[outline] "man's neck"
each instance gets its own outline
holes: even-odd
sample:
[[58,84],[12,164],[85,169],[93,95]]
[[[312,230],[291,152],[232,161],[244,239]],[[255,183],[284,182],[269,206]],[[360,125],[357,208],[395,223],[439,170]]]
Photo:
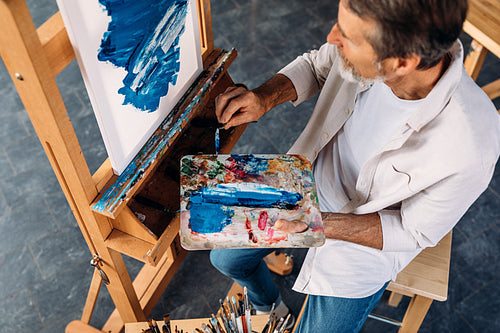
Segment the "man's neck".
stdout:
[[422,70],[416,70],[405,76],[396,78],[392,80],[386,80],[385,82],[391,89],[396,96],[402,99],[411,100],[416,100],[425,98],[430,92],[451,64],[451,56],[447,54],[443,58],[438,64],[428,69]]

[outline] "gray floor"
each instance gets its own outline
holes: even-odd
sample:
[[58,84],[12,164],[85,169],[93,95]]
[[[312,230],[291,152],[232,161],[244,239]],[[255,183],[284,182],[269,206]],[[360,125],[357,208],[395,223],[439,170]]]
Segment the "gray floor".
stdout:
[[[67,323],[80,317],[92,272],[88,263],[90,255],[31,124],[4,66],[0,63],[0,205],[0,332],[63,332]],[[212,0],[213,27],[216,47],[236,47],[240,54],[230,70],[233,80],[255,87],[300,53],[322,44],[336,16],[337,1],[323,0]],[[500,170],[498,166],[491,185],[460,221],[454,232],[448,302],[434,302],[423,324],[421,332],[500,332],[500,326],[500,201]],[[208,252],[191,252],[151,315],[158,320],[164,312],[170,312],[173,318],[190,318],[210,315],[216,308],[220,297],[224,296],[232,282],[216,272],[208,263]],[[303,127],[315,102],[309,101],[295,109],[290,105],[282,105],[255,124],[251,124],[235,148],[234,153],[269,153],[286,152]],[[106,159],[106,153],[77,67],[74,61],[57,79],[88,164],[93,172]],[[273,276],[294,313],[299,310],[303,296],[290,290],[304,255],[303,250],[293,250],[296,263],[293,273],[286,277]],[[57,11],[55,0],[27,0],[37,26]],[[100,328],[114,306],[104,287],[91,323]],[[482,84],[498,77],[500,72],[500,61],[489,54],[478,81]],[[397,309],[386,306],[386,294],[374,312],[401,319],[408,299]],[[368,319],[362,332],[397,332],[396,328]],[[134,260],[125,258],[131,274],[135,276],[141,265]],[[463,41],[467,46],[469,39],[464,34]]]

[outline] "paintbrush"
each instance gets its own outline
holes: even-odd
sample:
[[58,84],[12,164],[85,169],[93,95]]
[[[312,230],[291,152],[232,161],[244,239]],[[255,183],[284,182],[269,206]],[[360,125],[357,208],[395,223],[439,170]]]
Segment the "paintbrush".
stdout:
[[242,323],[243,333],[248,333],[246,322],[246,317],[245,308],[243,300],[243,294],[239,293],[237,293],[238,301],[239,312],[241,319]]
[[168,313],[163,316],[164,322],[164,326],[163,324],[162,329],[163,333],[171,333],[170,320],[170,314]]
[[234,296],[232,296],[232,303],[234,307],[235,310],[236,324],[239,333],[244,333],[243,329],[243,325],[241,317],[241,313],[239,310],[238,305]]
[[264,328],[261,333],[267,333],[267,331],[269,327],[271,324],[272,316],[274,311],[275,305],[275,303],[273,303],[269,314],[268,320]]
[[[209,323],[207,323],[207,327],[210,329],[211,333],[216,333],[216,331],[214,327]],[[210,322],[210,319],[209,320]]]
[[232,326],[235,333],[237,333],[238,332],[236,320],[236,316],[230,301],[228,296],[226,299],[230,313],[231,319],[233,325]]
[[279,331],[279,333],[284,333],[286,326],[291,316],[291,313],[289,313],[286,318],[281,327]]
[[156,321],[153,319],[152,318],[152,322],[154,330],[155,333],[161,333]]
[[215,131],[215,154],[218,155],[219,153],[220,140],[220,136],[219,132],[220,130],[218,126]]
[[211,314],[211,318],[209,319],[212,325],[215,329],[216,333],[222,333],[224,332],[221,332],[221,328],[218,321],[217,320],[214,314]]
[[272,333],[276,325],[277,321],[277,318],[274,312],[272,315],[272,318],[271,323],[268,329],[268,332],[266,333]]
[[152,319],[148,319],[147,322],[147,323],[149,327],[153,333],[160,333],[158,328],[158,331],[155,327],[156,324],[156,328],[157,327],[156,323],[157,322]]
[[274,333],[279,333],[279,330],[284,321],[284,318],[282,317],[277,324],[273,332]]
[[224,305],[222,299],[219,299],[220,307],[220,315],[222,319],[224,325],[226,329],[227,333],[234,333],[230,325]]
[[208,326],[204,323],[201,324],[202,329],[204,332],[205,333],[211,333],[211,330],[207,327]]
[[244,308],[245,314],[246,328],[248,333],[252,333],[251,318],[251,313],[246,285],[244,288]]

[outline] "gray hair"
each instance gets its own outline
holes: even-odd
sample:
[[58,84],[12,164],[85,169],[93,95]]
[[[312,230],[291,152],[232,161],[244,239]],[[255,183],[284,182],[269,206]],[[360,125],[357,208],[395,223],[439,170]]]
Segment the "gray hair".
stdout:
[[375,32],[366,37],[374,49],[379,61],[392,57],[408,58],[413,54],[418,55],[421,59],[417,68],[422,69],[432,67],[439,63],[443,56],[447,53],[459,36],[465,19],[468,7],[468,0],[345,0],[347,8],[361,18],[374,20],[378,28]]

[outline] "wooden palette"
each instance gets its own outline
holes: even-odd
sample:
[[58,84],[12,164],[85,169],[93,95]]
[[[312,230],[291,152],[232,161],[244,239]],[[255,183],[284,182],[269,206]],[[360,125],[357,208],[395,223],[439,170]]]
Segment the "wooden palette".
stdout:
[[[304,157],[296,155],[189,155],[181,159],[181,242],[183,247],[189,250],[201,250],[219,248],[273,248],[296,247],[314,247],[323,245],[325,240],[321,215],[319,209],[310,162]],[[291,220],[299,220],[308,224],[309,229],[302,233],[285,233],[274,228],[274,223],[281,218]]]

